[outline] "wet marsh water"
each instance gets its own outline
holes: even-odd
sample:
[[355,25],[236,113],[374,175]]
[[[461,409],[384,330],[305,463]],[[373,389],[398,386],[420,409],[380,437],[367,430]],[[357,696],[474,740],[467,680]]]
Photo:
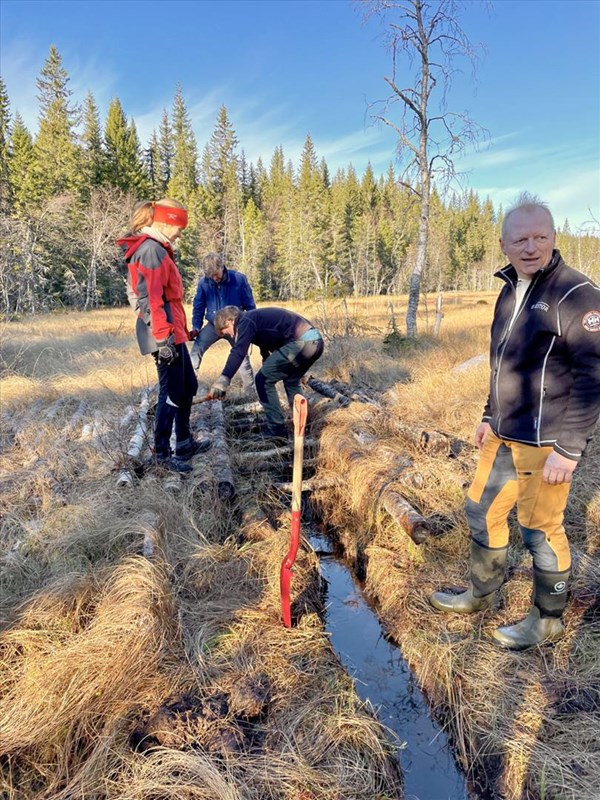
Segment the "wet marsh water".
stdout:
[[357,692],[362,699],[370,701],[383,724],[395,732],[401,741],[407,743],[398,755],[404,774],[405,800],[475,800],[475,796],[468,791],[465,778],[455,763],[446,734],[431,718],[426,701],[398,646],[386,640],[378,618],[346,564],[334,554],[328,538],[316,533],[310,536],[311,543],[320,556],[321,573],[327,584],[325,623],[333,647],[345,668],[354,679]]

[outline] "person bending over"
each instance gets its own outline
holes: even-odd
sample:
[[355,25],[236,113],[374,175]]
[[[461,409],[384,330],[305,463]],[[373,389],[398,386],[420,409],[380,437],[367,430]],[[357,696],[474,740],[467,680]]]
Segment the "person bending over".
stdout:
[[301,394],[300,379],[323,353],[323,340],[321,334],[308,320],[289,310],[273,307],[244,311],[234,306],[227,306],[215,314],[215,328],[220,335],[232,337],[234,344],[221,375],[211,387],[208,396],[213,399],[224,397],[228,386],[247,353],[250,345],[254,343],[258,346],[263,360],[262,366],[255,376],[256,390],[267,420],[266,435],[287,438],[287,431],[275,384],[282,380],[290,407],[293,407],[294,395]]

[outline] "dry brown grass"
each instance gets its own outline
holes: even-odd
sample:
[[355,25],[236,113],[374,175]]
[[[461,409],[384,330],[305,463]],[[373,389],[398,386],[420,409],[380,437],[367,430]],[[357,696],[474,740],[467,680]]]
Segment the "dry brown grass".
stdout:
[[[132,427],[120,424],[141,391],[157,380],[152,362],[137,355],[129,310],[42,317],[4,326],[2,368],[3,449],[0,464],[5,512],[0,540],[0,608],[3,631],[0,661],[0,795],[7,800],[87,799],[176,800],[252,800],[351,797],[366,800],[401,797],[395,750],[370,709],[360,701],[332,651],[315,608],[319,605],[314,556],[302,553],[294,572],[294,591],[303,593],[306,605],[297,627],[288,632],[280,622],[278,575],[288,538],[268,525],[257,540],[243,543],[236,508],[200,494],[190,479],[175,496],[150,475],[132,490],[115,488],[115,470],[122,462]],[[230,710],[205,739],[182,717],[167,743],[138,753],[131,737],[176,698],[191,697],[198,704],[217,696],[229,697]],[[259,719],[240,719],[231,709],[243,686],[265,681],[270,696]],[[221,343],[210,350],[203,369],[207,381],[216,375],[229,349]],[[141,556],[145,536],[153,540],[154,552],[150,559]],[[288,530],[290,517],[284,513],[280,524]]]
[[[181,800],[381,800],[402,796],[393,758],[395,746],[357,695],[331,650],[319,617],[319,591],[312,550],[302,547],[294,573],[293,596],[302,600],[298,625],[288,632],[279,621],[279,565],[286,549],[289,517],[270,496],[271,515],[279,513],[279,529],[254,520],[242,535],[237,508],[199,494],[189,480],[175,496],[149,476],[132,490],[116,490],[114,472],[127,448],[131,428],[120,424],[141,390],[156,383],[153,363],[138,356],[129,309],[41,317],[3,326],[1,483],[5,511],[0,539],[0,610],[4,629],[0,667],[0,794],[8,800]],[[486,349],[494,296],[447,298],[440,339],[426,334],[433,323],[433,301],[419,323],[424,337],[388,355],[381,346],[389,325],[388,297],[293,306],[324,328],[328,346],[314,373],[377,388],[386,412],[357,404],[332,413],[325,402],[313,411],[315,433],[321,433],[321,470],[347,474],[352,491],[330,490],[317,498],[352,555],[362,549],[368,561],[367,587],[379,600],[382,618],[452,731],[457,751],[467,769],[488,768],[506,799],[591,800],[600,779],[594,749],[598,736],[598,539],[600,507],[598,442],[577,473],[567,514],[574,548],[574,597],[567,615],[567,637],[553,648],[520,655],[498,652],[486,640],[493,626],[516,619],[528,606],[530,568],[516,535],[510,548],[511,580],[504,586],[500,607],[476,619],[435,616],[424,598],[441,583],[462,583],[467,567],[468,534],[461,506],[474,461],[469,447],[454,462],[425,454],[397,434],[395,418],[471,440],[486,390],[486,367],[455,374],[451,369]],[[233,708],[241,687],[267,684],[269,697],[259,718],[245,719],[230,710],[216,726],[217,737],[204,738],[184,721],[166,744],[138,753],[130,736],[173,699],[189,694],[199,702],[225,695]],[[374,486],[398,476],[393,452],[408,452],[423,482],[402,489],[417,508],[447,532],[418,548],[373,503]],[[379,436],[380,444],[356,469],[349,467],[342,444],[357,427]],[[220,372],[229,347],[221,342],[205,355],[201,379],[207,383]],[[145,535],[155,543],[151,559],[140,556]],[[391,298],[401,322],[406,298]],[[268,479],[255,477],[253,486],[268,487]],[[249,494],[239,502],[250,507],[256,498]]]
[[[435,428],[470,441],[487,391],[487,372],[484,366],[456,374],[450,368],[473,355],[480,342],[476,311],[471,308],[469,332],[444,345],[410,355],[411,380],[391,387],[380,410],[358,405],[330,414],[321,441],[321,474],[343,474],[348,485],[321,491],[315,498],[327,519],[339,528],[339,537],[351,559],[365,552],[367,588],[378,603],[386,628],[401,648],[452,735],[460,760],[476,779],[483,771],[497,795],[507,799],[590,800],[597,796],[600,772],[596,756],[600,732],[598,683],[600,571],[597,558],[600,542],[600,431],[576,473],[566,517],[574,560],[572,599],[565,617],[567,636],[555,646],[518,654],[501,651],[490,642],[492,629],[524,617],[530,604],[531,562],[515,529],[512,533],[508,575],[497,609],[468,617],[435,614],[426,598],[438,586],[464,586],[468,568],[468,531],[463,511],[464,488],[474,469],[473,448],[465,448],[458,459],[428,455],[395,431],[394,419],[425,429]],[[409,456],[422,482],[402,487],[401,492],[441,532],[419,548],[376,505],[380,485],[398,476],[398,455]],[[378,435],[377,447],[361,447],[353,434],[359,430]]]

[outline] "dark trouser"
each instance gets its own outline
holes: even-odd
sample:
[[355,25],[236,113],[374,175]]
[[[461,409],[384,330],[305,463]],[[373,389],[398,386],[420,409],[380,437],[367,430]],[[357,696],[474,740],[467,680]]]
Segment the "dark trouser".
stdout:
[[155,420],[155,454],[157,458],[168,458],[171,454],[170,440],[174,422],[178,445],[185,445],[191,438],[191,434],[189,422],[193,398],[196,393],[198,384],[191,362],[186,343],[177,345],[178,358],[171,364],[167,365],[157,361],[157,368],[159,384],[159,392]]
[[283,381],[286,395],[291,408],[293,406],[294,396],[302,393],[300,387],[300,379],[310,367],[323,353],[323,339],[307,341],[300,339],[288,343],[270,355],[264,362],[261,368],[257,373],[255,379],[256,390],[260,401],[263,406],[269,426],[280,426],[284,424],[284,419],[275,384],[279,381]]

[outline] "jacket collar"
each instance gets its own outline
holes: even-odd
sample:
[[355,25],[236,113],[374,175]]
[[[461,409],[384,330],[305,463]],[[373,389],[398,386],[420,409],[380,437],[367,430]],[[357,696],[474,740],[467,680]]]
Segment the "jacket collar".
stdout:
[[206,279],[208,280],[215,284],[216,286],[220,286],[228,283],[229,281],[229,272],[225,266],[224,269],[222,280],[217,283],[212,277]]
[[155,241],[165,248],[171,258],[174,259],[173,251],[170,243],[159,242],[157,238],[146,233],[140,233],[123,237],[116,242],[121,248],[124,253],[125,260],[129,260],[138,249],[143,242],[149,239]]
[[[557,267],[563,262],[559,249],[554,249],[551,260],[547,266],[541,269],[531,277],[535,280],[542,279],[556,271]],[[508,265],[494,274],[494,277],[498,277],[510,285],[515,286],[519,277],[517,272],[512,263]]]

